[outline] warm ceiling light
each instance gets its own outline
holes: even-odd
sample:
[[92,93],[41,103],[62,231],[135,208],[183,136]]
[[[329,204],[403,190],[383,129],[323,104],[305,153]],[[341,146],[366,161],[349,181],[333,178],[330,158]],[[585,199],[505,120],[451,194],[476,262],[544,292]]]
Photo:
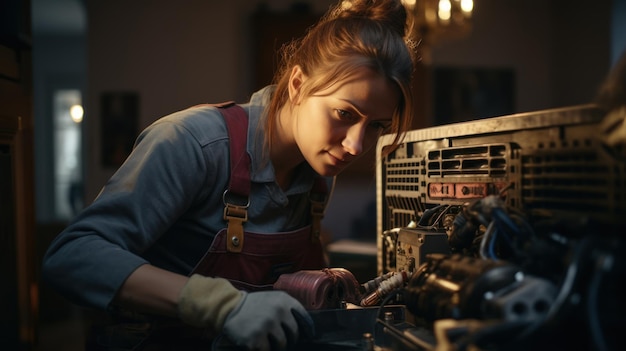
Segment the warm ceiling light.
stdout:
[[461,10],[466,13],[472,14],[471,13],[473,10],[473,0],[461,0],[460,3]]
[[403,2],[414,21],[414,37],[420,44],[420,55],[425,63],[430,63],[429,52],[433,45],[442,40],[461,37],[465,35],[470,31],[474,2],[471,0],[403,0]]

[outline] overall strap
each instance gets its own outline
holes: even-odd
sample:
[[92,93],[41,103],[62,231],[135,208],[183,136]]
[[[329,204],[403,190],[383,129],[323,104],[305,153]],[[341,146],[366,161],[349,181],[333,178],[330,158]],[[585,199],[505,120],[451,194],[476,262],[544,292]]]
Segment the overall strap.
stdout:
[[[251,184],[250,173],[250,167],[251,161],[246,149],[247,145],[248,117],[244,109],[233,102],[212,105],[218,107],[225,120],[228,131],[230,150],[230,166],[231,172],[229,186],[223,195],[224,209],[224,219],[228,221],[227,236],[227,251],[232,252],[241,252],[243,248],[244,238],[243,223],[247,221],[247,210],[249,206],[249,200]],[[322,176],[316,176],[310,195],[311,215],[311,242],[319,241],[321,230],[321,222],[323,218],[328,198],[328,190],[326,181]]]
[[251,160],[247,150],[248,117],[244,109],[233,102],[216,105],[223,116],[225,120],[228,132],[230,151],[230,177],[228,189],[223,193],[224,211],[224,219],[228,221],[227,236],[227,250],[231,252],[241,252],[244,242],[244,236],[243,223],[247,221],[247,210],[249,206],[249,199],[251,186],[250,173],[250,168]]
[[328,193],[327,184],[324,178],[320,176],[316,176],[314,182],[313,187],[309,196],[310,203],[311,223],[311,241],[314,242],[319,241],[321,232],[321,222],[324,216],[326,206],[328,198]]

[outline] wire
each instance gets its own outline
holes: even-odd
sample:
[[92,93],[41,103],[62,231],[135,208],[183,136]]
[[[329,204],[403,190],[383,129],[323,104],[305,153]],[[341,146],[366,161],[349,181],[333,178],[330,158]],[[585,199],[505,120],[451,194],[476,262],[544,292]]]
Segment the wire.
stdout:
[[494,234],[495,228],[495,224],[492,220],[488,225],[486,230],[482,237],[480,244],[479,251],[480,257],[484,259],[494,258],[496,257],[492,257],[492,253],[488,251],[489,244],[491,243],[493,234]]
[[[418,226],[423,229],[433,229],[437,228],[437,225],[445,214],[453,205],[439,205],[427,210],[426,210],[418,222]],[[428,220],[438,212],[437,218],[429,225],[425,225],[421,222],[425,219]]]
[[423,221],[428,220],[439,210],[446,205],[438,205],[430,209],[425,210],[420,219],[418,222],[418,225],[421,226],[425,226],[423,223]]
[[492,235],[492,239],[490,241],[489,250],[489,254],[492,259],[496,259],[498,258],[496,253],[495,250],[495,244],[498,231],[499,230],[494,230]]
[[588,290],[587,301],[587,311],[589,319],[589,325],[595,349],[599,351],[604,351],[608,350],[607,344],[603,333],[602,328],[598,314],[599,307],[598,306],[600,288],[604,274],[608,270],[610,270],[613,262],[613,256],[609,255],[609,256],[603,256],[599,257],[596,263],[596,272],[592,276]]
[[506,213],[503,208],[499,207],[497,207],[492,209],[492,217],[501,224],[505,225],[508,230],[512,231],[517,234],[520,232],[518,225],[511,220],[511,219]]
[[[402,288],[397,288],[391,291],[381,302],[378,309],[377,314],[377,321],[381,323],[384,319],[384,316],[382,319],[381,316],[383,315],[384,307],[391,299],[396,297],[398,295],[404,291],[404,290],[403,286]],[[378,340],[378,336],[376,334],[378,328],[374,328],[373,332],[374,336],[374,340]]]
[[377,314],[377,318],[380,318],[382,314],[380,313],[384,310],[384,306],[392,299],[404,292],[404,288],[402,286],[401,288],[397,288],[391,291],[381,302],[379,306],[379,310]]
[[481,241],[480,250],[480,257],[485,258],[497,259],[498,256],[495,250],[496,239],[501,237],[517,256],[522,254],[523,248],[519,247],[517,238],[524,240],[529,240],[534,232],[527,221],[518,214],[509,214],[503,207],[493,207],[491,210],[491,218],[484,236]]

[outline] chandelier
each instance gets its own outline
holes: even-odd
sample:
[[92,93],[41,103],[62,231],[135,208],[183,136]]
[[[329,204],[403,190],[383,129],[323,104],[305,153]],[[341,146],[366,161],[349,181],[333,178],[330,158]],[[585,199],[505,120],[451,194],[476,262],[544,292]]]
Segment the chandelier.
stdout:
[[435,44],[443,40],[460,38],[468,34],[471,29],[471,21],[474,4],[474,0],[402,0],[414,22],[413,34],[419,42],[421,56],[424,63],[430,64],[430,51]]

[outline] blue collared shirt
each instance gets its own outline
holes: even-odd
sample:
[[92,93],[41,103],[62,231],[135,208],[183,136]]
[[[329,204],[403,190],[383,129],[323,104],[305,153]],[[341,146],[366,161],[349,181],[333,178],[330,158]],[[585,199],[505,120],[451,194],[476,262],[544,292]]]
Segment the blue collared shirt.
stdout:
[[[186,109],[161,118],[145,129],[138,138],[132,153],[106,184],[92,204],[85,208],[52,243],[44,259],[43,278],[60,292],[75,303],[106,309],[128,276],[138,267],[148,263],[186,276],[207,250],[217,232],[227,225],[223,217],[223,194],[228,185],[229,175],[229,142],[225,122],[215,107],[203,106]],[[247,150],[251,157],[251,192],[248,220],[244,225],[244,230],[268,234],[298,229],[310,223],[308,194],[312,187],[316,173],[305,163],[299,166],[299,172],[289,188],[283,191],[276,183],[274,170],[264,149],[263,113],[274,87],[267,87],[253,95],[249,103],[241,105],[249,115],[248,139]],[[330,190],[334,179],[327,178]]]

